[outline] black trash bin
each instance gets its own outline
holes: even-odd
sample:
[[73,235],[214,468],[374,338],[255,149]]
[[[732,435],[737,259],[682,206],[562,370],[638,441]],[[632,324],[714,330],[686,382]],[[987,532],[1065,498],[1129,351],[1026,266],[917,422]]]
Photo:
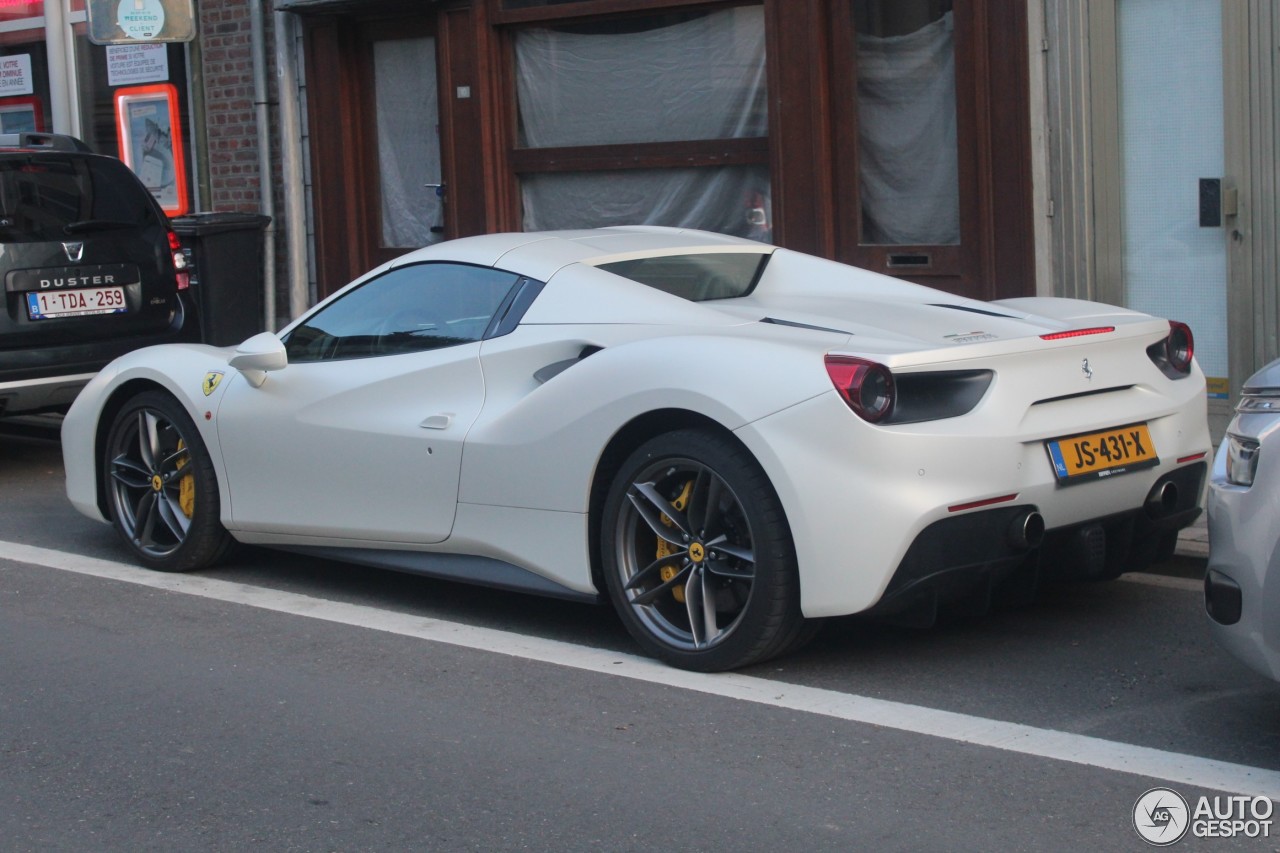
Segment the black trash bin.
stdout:
[[235,345],[263,330],[263,251],[265,230],[272,218],[255,214],[205,212],[192,214],[172,219],[173,229],[180,239],[189,264],[191,288],[197,308],[202,341],[217,346]]

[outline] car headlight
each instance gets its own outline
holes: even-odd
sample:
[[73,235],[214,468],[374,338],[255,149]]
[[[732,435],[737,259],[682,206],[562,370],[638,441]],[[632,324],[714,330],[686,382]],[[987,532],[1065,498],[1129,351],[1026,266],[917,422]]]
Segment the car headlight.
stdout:
[[1275,414],[1280,415],[1280,395],[1273,391],[1256,391],[1251,393],[1249,389],[1246,389],[1237,406],[1237,412],[1245,414]]
[[1227,436],[1226,475],[1228,482],[1234,485],[1248,487],[1252,486],[1257,470],[1260,447],[1259,441],[1229,434]]

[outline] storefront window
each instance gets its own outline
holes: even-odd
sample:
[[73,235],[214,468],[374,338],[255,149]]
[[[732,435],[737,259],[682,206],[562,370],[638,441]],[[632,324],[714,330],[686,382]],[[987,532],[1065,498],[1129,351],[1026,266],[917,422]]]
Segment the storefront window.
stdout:
[[[190,124],[186,77],[187,71],[185,46],[180,44],[96,45],[88,41],[85,24],[74,25],[77,78],[80,97],[81,136],[97,152],[123,156],[117,112],[117,94],[159,84],[171,84],[177,97],[178,113],[177,128],[164,110],[157,110],[153,123],[138,131],[138,147],[125,159],[166,209],[189,207],[192,199],[173,199],[174,184],[192,186],[189,161],[174,156],[175,150],[191,150],[187,140]],[[183,181],[176,181],[176,169],[184,170]],[[176,149],[173,138],[175,134],[184,134]]]
[[0,0],[0,133],[12,133],[50,130],[49,74],[43,23],[43,2],[4,2]]
[[[134,44],[105,46],[88,42],[84,0],[71,0],[67,17],[75,53],[76,92],[80,113],[80,137],[99,153],[121,156],[144,180],[168,210],[187,207],[192,199],[174,199],[175,187],[190,186],[190,163],[175,153],[190,145],[175,144],[174,134],[188,134],[190,126],[187,87],[186,49],[182,44]],[[53,127],[53,107],[50,96],[50,66],[70,66],[66,56],[50,56],[45,25],[45,3],[0,0],[0,133],[65,130]],[[168,112],[158,109],[151,125],[140,119],[135,148],[126,157],[121,145],[117,95],[163,84],[171,85],[178,116],[176,123]]]
[[[709,229],[768,241],[771,237],[767,138],[768,126],[764,15],[761,7],[744,7],[707,13],[682,13],[519,30],[515,37],[518,132],[525,229],[530,230],[622,224],[656,224]],[[677,144],[682,156],[672,156]]]

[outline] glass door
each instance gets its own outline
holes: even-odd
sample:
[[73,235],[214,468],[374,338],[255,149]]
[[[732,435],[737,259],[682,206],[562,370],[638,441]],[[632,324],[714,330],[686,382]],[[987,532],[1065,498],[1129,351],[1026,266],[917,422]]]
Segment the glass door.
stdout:
[[1120,86],[1119,104],[1123,174],[1123,269],[1126,306],[1142,311],[1187,322],[1195,334],[1197,359],[1208,378],[1210,398],[1229,397],[1226,228],[1200,221],[1200,180],[1220,178],[1224,172],[1222,5],[1204,0],[1121,0],[1117,7],[1118,51]]
[[374,25],[366,28],[367,73],[372,77],[371,120],[366,125],[375,131],[369,147],[376,156],[367,158],[366,191],[372,193],[368,209],[377,213],[367,238],[373,261],[381,262],[446,238],[445,213],[446,187],[442,181],[437,58],[437,43],[434,33],[405,32],[405,28]]

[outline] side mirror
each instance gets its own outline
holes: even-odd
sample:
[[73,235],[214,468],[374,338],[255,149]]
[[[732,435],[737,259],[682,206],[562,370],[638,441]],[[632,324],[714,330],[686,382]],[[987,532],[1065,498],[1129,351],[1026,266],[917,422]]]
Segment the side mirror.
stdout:
[[274,333],[263,332],[248,339],[237,347],[233,356],[229,361],[229,366],[240,371],[254,388],[261,387],[266,380],[268,372],[283,369],[288,363],[286,351],[283,343]]

